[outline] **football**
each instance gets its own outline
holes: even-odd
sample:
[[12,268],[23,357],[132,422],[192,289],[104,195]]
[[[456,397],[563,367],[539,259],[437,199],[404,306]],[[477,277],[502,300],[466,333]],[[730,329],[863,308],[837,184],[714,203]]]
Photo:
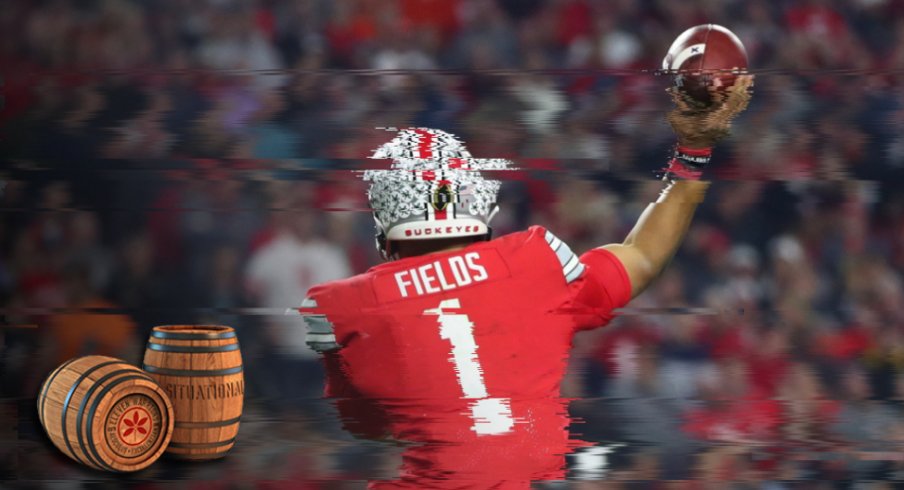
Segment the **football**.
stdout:
[[703,24],[688,29],[675,39],[663,60],[662,67],[665,73],[672,75],[676,87],[702,106],[709,106],[712,102],[712,94],[708,87],[727,88],[733,84],[738,74],[746,72],[748,65],[747,53],[740,39],[727,28],[714,24]]

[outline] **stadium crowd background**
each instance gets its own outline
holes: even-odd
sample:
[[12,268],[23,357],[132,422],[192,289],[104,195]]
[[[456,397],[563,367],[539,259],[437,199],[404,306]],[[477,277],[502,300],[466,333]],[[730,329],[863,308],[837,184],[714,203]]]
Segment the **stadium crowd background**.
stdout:
[[458,133],[476,157],[512,157],[522,169],[508,176],[496,234],[543,223],[578,250],[620,240],[661,187],[652,174],[664,161],[674,137],[663,120],[668,80],[653,73],[672,39],[690,25],[712,21],[738,32],[759,75],[751,109],[737,122],[732,139],[718,146],[710,175],[717,181],[670,269],[610,327],[592,332],[578,342],[564,391],[585,423],[575,429],[591,440],[627,442],[611,477],[627,480],[700,478],[780,482],[797,479],[904,479],[904,282],[904,135],[904,0],[713,1],[615,0],[344,0],[272,1],[13,0],[0,9],[0,65],[3,78],[0,290],[4,319],[0,340],[0,420],[19,420],[18,426],[0,432],[0,479],[98,478],[61,458],[41,437],[29,404],[43,378],[55,365],[77,354],[104,353],[137,362],[151,326],[167,323],[223,323],[237,327],[245,358],[249,405],[235,453],[217,466],[154,466],[143,478],[216,479],[223,489],[240,480],[363,478],[380,465],[366,457],[375,450],[344,438],[316,398],[322,383],[316,360],[302,345],[299,324],[282,314],[314,283],[359,272],[377,262],[363,186],[348,170],[365,168],[369,152],[392,136],[374,127],[431,126]]

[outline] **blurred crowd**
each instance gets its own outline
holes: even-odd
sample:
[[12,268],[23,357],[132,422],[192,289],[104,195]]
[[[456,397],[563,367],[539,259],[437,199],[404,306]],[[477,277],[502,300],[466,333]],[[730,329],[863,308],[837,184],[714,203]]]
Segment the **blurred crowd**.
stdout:
[[662,186],[653,175],[664,162],[674,138],[664,120],[669,78],[655,73],[669,44],[686,27],[705,22],[722,23],[741,36],[757,76],[752,108],[736,122],[732,138],[719,146],[709,175],[716,181],[681,250],[667,272],[609,327],[581,335],[563,393],[575,397],[576,432],[593,441],[625,444],[613,455],[612,478],[621,480],[692,479],[747,481],[836,480],[904,480],[904,192],[904,0],[707,1],[623,0],[11,0],[0,11],[0,72],[4,105],[0,118],[0,414],[11,410],[23,421],[7,440],[0,429],[0,478],[47,478],[46,465],[67,476],[95,478],[50,455],[29,410],[42,378],[61,361],[77,355],[107,354],[138,362],[151,326],[176,323],[221,323],[236,327],[246,362],[249,440],[216,470],[184,468],[148,476],[229,480],[298,478],[312,480],[346,478],[367,452],[328,423],[329,407],[316,400],[322,386],[319,363],[304,345],[301,323],[282,314],[316,283],[361,272],[378,262],[363,185],[351,170],[367,168],[369,152],[392,137],[383,127],[430,126],[457,133],[476,157],[512,157],[520,169],[507,175],[495,229],[500,234],[541,223],[578,250],[621,240]]

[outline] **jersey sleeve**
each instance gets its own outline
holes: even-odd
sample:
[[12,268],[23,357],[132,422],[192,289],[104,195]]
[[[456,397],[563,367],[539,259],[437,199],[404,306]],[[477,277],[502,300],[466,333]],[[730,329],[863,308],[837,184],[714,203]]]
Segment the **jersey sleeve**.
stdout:
[[631,301],[632,286],[626,270],[620,260],[609,251],[601,248],[595,248],[581,255],[579,260],[585,267],[580,280],[573,285],[573,304],[581,314],[576,315],[577,329],[590,329],[605,325],[616,315],[613,311],[626,305]]
[[306,326],[306,344],[313,350],[321,354],[326,374],[326,384],[324,396],[334,398],[343,398],[356,396],[358,392],[354,391],[345,374],[338,351],[340,347],[336,341],[333,325],[322,311],[315,300],[309,296],[303,300],[302,305],[296,310],[301,314]]
[[580,255],[575,254],[567,244],[547,230],[545,234],[546,242],[556,255],[565,281],[570,293],[570,300],[564,309],[574,316],[576,329],[587,329],[603,326],[611,320],[616,309],[626,305],[631,300],[631,285],[625,268],[615,255],[605,249],[597,248]]
[[318,310],[317,301],[309,297],[303,301],[301,306],[296,310],[302,315],[306,328],[306,335],[305,340],[307,345],[313,350],[321,353],[336,350],[340,348],[336,340],[333,324],[329,320],[325,314]]

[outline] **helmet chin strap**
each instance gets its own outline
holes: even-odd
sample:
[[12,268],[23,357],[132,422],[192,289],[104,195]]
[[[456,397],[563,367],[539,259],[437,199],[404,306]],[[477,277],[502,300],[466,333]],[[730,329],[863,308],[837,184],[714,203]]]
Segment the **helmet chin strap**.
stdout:
[[375,237],[375,246],[381,257],[385,261],[393,260],[388,252],[388,242],[383,225],[375,213],[373,216],[375,223],[376,232]]
[[492,240],[493,230],[490,224],[494,216],[499,212],[500,209],[497,203],[490,212],[488,216],[486,221],[487,227],[487,232],[485,236],[486,241]]
[[500,208],[499,208],[498,204],[493,206],[493,208],[488,215],[486,221],[487,226],[489,227],[489,225],[495,215],[499,212]]
[[392,246],[392,242],[388,240],[384,240],[384,249],[382,253],[383,259],[386,261],[394,261],[400,259],[397,253],[393,251]]

